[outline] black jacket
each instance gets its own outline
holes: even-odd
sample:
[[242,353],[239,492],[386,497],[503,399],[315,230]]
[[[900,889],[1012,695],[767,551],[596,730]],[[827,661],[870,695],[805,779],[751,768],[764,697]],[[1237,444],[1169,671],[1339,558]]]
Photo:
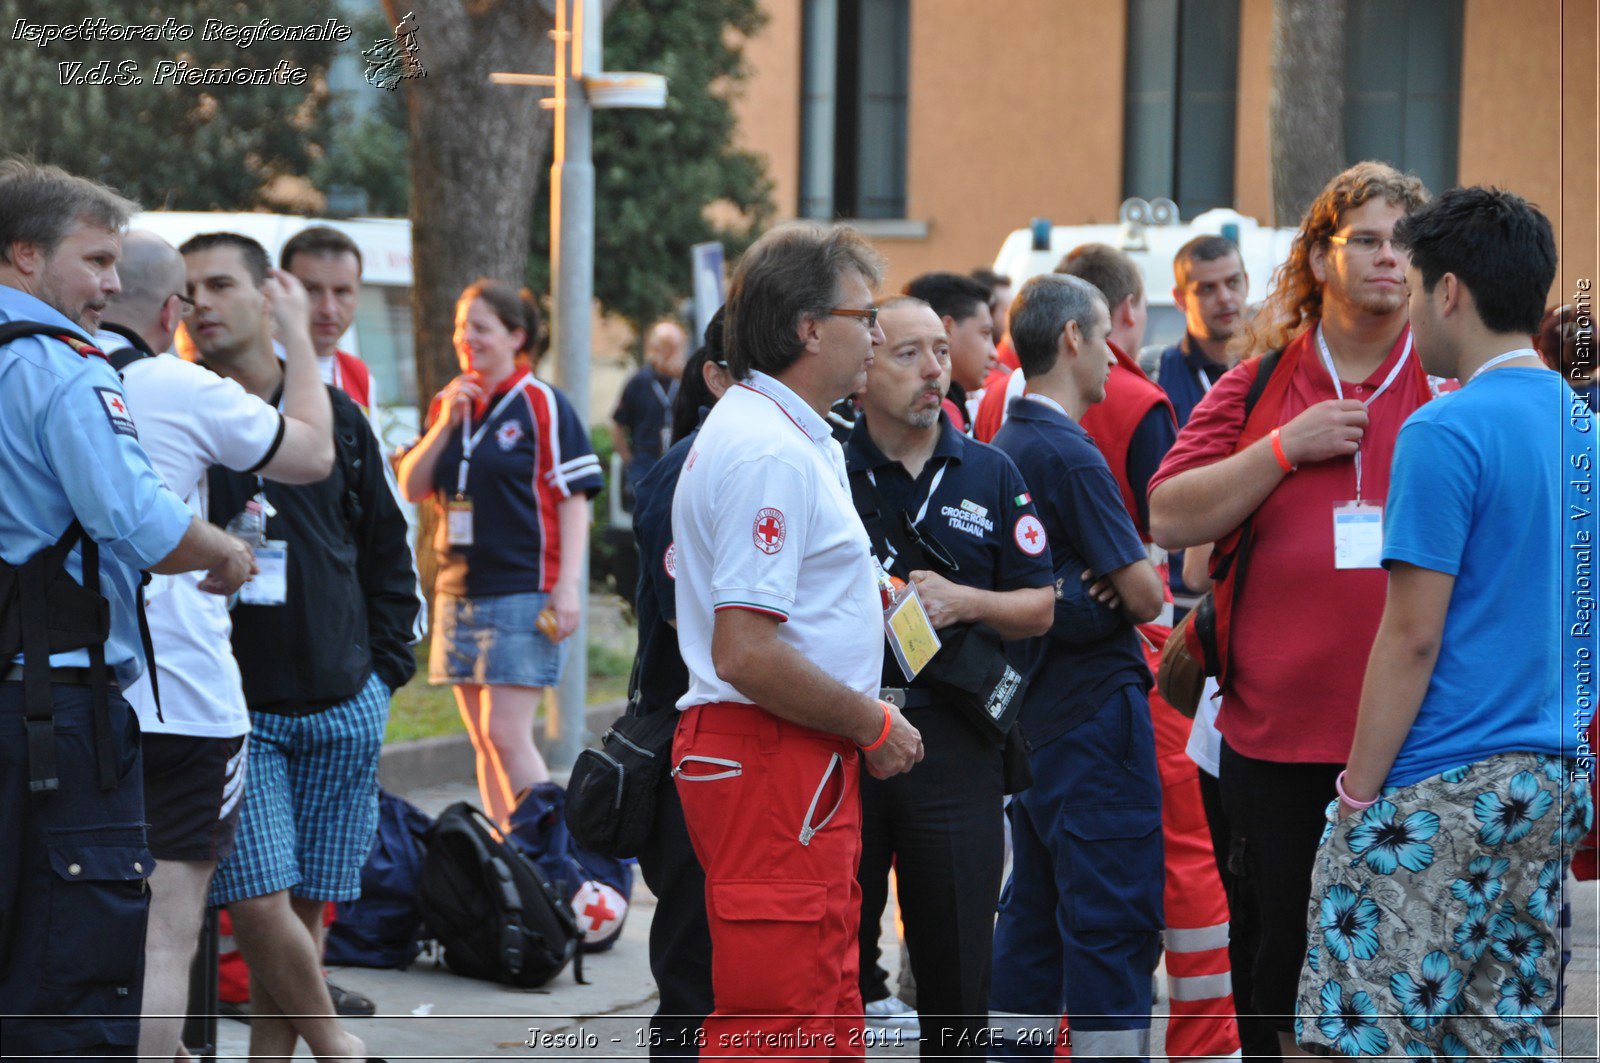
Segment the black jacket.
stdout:
[[[406,523],[385,477],[381,449],[361,409],[341,391],[330,386],[337,458],[331,475],[319,483],[295,486],[265,481],[265,496],[276,512],[267,522],[267,537],[288,543],[287,600],[283,606],[238,605],[233,612],[233,645],[249,709],[297,716],[316,712],[358,694],[373,670],[392,691],[407,683],[416,670],[412,650],[421,604]],[[209,512],[212,522],[224,527],[259,490],[257,477],[217,467],[211,470]]]

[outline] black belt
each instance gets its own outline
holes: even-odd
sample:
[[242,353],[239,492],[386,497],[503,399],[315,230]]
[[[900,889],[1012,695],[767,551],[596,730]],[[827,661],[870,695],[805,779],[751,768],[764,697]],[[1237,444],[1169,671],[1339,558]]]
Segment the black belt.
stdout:
[[[92,669],[87,667],[63,666],[49,668],[49,681],[53,684],[80,686],[92,686]],[[8,682],[22,683],[24,667],[20,662],[9,666],[0,676],[0,682]],[[118,686],[115,677],[108,676],[108,682],[113,687]]]
[[879,699],[902,709],[932,707],[935,703],[935,699],[931,691],[914,688],[884,688],[879,691]]

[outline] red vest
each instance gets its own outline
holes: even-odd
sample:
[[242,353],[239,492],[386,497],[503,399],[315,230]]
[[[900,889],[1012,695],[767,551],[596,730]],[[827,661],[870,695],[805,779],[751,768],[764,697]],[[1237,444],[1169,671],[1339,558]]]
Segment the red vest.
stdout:
[[1129,480],[1127,471],[1129,449],[1136,429],[1152,408],[1160,405],[1175,422],[1175,415],[1170,401],[1162,389],[1146,377],[1136,361],[1114,344],[1109,344],[1117,361],[1107,378],[1105,400],[1090,407],[1081,420],[1081,426],[1089,433],[1109,464],[1121,491],[1124,503],[1142,540],[1149,542],[1149,530],[1141,523],[1133,487]]
[[364,362],[357,356],[336,348],[334,355],[334,384],[342,390],[366,412],[370,414],[370,371]]

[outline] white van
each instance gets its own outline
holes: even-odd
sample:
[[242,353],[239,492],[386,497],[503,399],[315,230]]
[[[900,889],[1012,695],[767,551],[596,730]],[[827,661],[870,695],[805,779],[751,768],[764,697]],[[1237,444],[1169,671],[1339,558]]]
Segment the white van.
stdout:
[[1250,284],[1250,301],[1255,304],[1265,294],[1273,272],[1287,258],[1296,230],[1264,227],[1255,220],[1225,207],[1204,212],[1185,224],[1179,220],[1177,207],[1168,200],[1128,199],[1119,210],[1120,224],[1054,226],[1039,218],[1033,228],[1015,230],[1005,238],[992,269],[1009,277],[1018,288],[1031,277],[1052,271],[1068,252],[1084,243],[1102,243],[1124,250],[1141,269],[1149,305],[1149,319],[1144,338],[1145,349],[1167,347],[1181,339],[1185,330],[1183,313],[1173,304],[1171,291],[1174,286],[1173,259],[1179,248],[1198,235],[1211,234],[1227,236],[1239,246]]
[[252,237],[263,245],[275,266],[282,246],[297,232],[314,225],[326,225],[348,234],[360,249],[363,262],[363,282],[354,324],[340,341],[340,347],[358,355],[369,365],[382,412],[377,418],[386,452],[410,442],[418,430],[417,391],[410,295],[412,280],[411,229],[409,220],[379,218],[331,219],[253,212],[203,212],[147,211],[136,216],[129,227],[153,231],[176,246],[201,233],[228,231]]

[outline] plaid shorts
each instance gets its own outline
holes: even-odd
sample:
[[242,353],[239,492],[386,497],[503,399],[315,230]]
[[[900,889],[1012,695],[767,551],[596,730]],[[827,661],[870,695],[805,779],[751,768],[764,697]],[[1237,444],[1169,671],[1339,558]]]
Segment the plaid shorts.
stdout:
[[1574,779],[1574,761],[1530,753],[1506,753],[1448,771],[1411,785],[1385,790],[1374,806],[1329,825],[1317,854],[1309,910],[1309,948],[1300,980],[1295,1031],[1301,1046],[1320,1054],[1453,1060],[1471,1057],[1553,1057],[1560,1054],[1543,1019],[1555,1006],[1560,946],[1556,935],[1566,872],[1575,846],[1592,821],[1587,783]]
[[350,901],[360,895],[360,874],[368,856],[377,824],[377,764],[387,720],[390,691],[374,672],[358,695],[320,712],[301,716],[252,712],[248,760],[248,780],[233,854],[220,864],[212,880],[209,903],[217,906],[290,888],[296,896],[317,900]]

